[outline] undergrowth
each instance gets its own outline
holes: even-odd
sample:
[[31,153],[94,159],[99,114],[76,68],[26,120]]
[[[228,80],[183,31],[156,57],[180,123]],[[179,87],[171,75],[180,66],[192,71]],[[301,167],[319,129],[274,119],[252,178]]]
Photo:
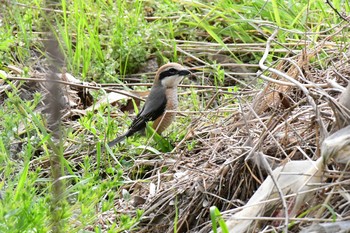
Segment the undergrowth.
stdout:
[[[229,106],[235,106],[236,101],[230,93],[238,93],[239,87],[235,83],[227,85],[226,71],[218,58],[212,59],[211,55],[221,55],[237,64],[257,64],[261,57],[264,44],[269,36],[277,29],[278,34],[268,59],[270,63],[288,54],[293,57],[293,51],[307,47],[331,34],[332,27],[342,22],[323,0],[303,1],[298,0],[284,1],[279,0],[237,1],[140,1],[69,1],[63,0],[47,6],[42,0],[3,2],[0,7],[0,70],[10,73],[9,65],[17,66],[31,74],[45,71],[45,56],[44,45],[46,32],[41,30],[49,16],[54,19],[52,26],[64,57],[64,65],[69,73],[82,80],[109,83],[123,82],[128,75],[137,73],[151,59],[156,59],[159,64],[169,61],[177,61],[200,66],[205,65],[206,69],[202,74],[214,78],[210,81],[218,90],[226,85],[229,89],[218,101],[227,101]],[[52,228],[50,213],[51,185],[49,163],[50,151],[47,146],[51,132],[43,132],[46,123],[45,116],[36,111],[43,97],[35,91],[30,100],[24,100],[20,87],[1,92],[0,155],[1,190],[0,213],[0,232],[48,232]],[[100,152],[96,158],[82,156],[62,158],[66,175],[62,178],[66,183],[64,208],[61,217],[66,232],[78,232],[82,230],[116,232],[132,229],[142,216],[142,209],[130,214],[121,214],[115,207],[115,202],[123,198],[121,186],[129,182],[126,172],[135,173],[134,179],[143,177],[138,172],[129,170],[133,165],[133,157],[144,151],[143,144],[147,143],[147,137],[138,136],[128,140],[113,152],[119,155],[102,156]],[[82,130],[64,129],[65,139],[84,144],[87,132],[101,141],[106,137],[111,138],[123,132],[130,121],[128,115],[110,116],[116,109],[112,107],[103,107],[92,113],[87,113],[78,120]],[[187,134],[184,130],[195,116],[190,114],[178,120],[178,124],[172,127],[166,138],[158,137],[159,144],[150,144],[153,153],[169,152]],[[208,98],[192,89],[182,90],[190,93],[182,98],[180,108],[199,112],[206,108]],[[349,1],[334,0],[332,5],[348,14],[350,10]],[[348,42],[348,37],[344,35],[332,38],[335,43]],[[99,225],[99,218],[113,215],[106,225]],[[186,142],[189,150],[196,148],[196,140]],[[178,48],[200,59],[204,64],[182,52]],[[244,48],[234,47],[238,45],[248,45]],[[102,93],[95,93],[97,100]]]

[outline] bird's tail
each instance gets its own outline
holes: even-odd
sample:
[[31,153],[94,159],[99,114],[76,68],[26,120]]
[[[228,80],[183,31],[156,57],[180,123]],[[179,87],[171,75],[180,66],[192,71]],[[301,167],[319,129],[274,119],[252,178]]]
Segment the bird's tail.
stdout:
[[[133,132],[129,130],[130,131],[128,131],[124,134],[107,143],[108,147],[112,147],[124,140],[125,138],[130,136],[134,134],[134,132]],[[96,149],[94,150],[88,154],[92,155],[95,154],[96,154],[97,150]],[[105,151],[105,149],[107,148],[103,147],[101,148],[101,152]]]
[[[108,147],[112,147],[114,146],[125,139],[128,136],[127,133],[124,134],[111,141],[107,143]],[[95,149],[89,153],[89,155],[93,155],[96,154],[97,150]],[[107,149],[103,146],[101,149],[101,152],[103,152]]]
[[125,134],[124,134],[109,142],[108,143],[107,145],[110,147],[113,147],[114,146],[125,139],[127,137],[127,133]]

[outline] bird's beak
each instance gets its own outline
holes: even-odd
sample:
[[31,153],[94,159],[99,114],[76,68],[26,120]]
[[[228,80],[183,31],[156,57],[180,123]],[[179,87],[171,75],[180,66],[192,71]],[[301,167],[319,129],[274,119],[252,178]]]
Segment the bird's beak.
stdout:
[[183,76],[191,74],[192,73],[188,70],[180,70],[178,73],[179,76]]

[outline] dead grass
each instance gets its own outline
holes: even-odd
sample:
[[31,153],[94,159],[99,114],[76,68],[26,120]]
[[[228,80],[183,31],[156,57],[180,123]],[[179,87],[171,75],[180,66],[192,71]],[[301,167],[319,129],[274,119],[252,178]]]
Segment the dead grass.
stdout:
[[[188,129],[186,137],[178,144],[172,153],[162,155],[146,154],[136,158],[132,167],[125,171],[124,176],[131,180],[121,188],[131,194],[131,199],[115,199],[115,207],[119,213],[133,213],[137,209],[144,209],[144,213],[141,222],[137,224],[135,232],[174,232],[174,226],[180,232],[210,232],[209,208],[216,205],[227,218],[246,202],[267,176],[266,168],[262,164],[257,152],[262,152],[268,160],[271,168],[282,165],[291,160],[315,160],[320,157],[320,145],[335,123],[335,114],[342,114],[332,110],[329,103],[336,104],[340,89],[332,84],[335,82],[344,87],[350,75],[349,53],[339,53],[339,45],[328,43],[329,37],[314,46],[309,46],[292,56],[286,55],[286,59],[277,60],[271,67],[293,79],[294,83],[273,72],[265,75],[273,79],[262,85],[255,81],[231,96],[237,100],[236,105],[228,107],[226,100],[219,97],[229,93],[218,89],[215,93],[204,90],[197,90],[209,98],[207,108],[192,117],[192,123]],[[335,216],[339,219],[348,219],[350,215],[348,192],[350,180],[350,175],[346,166],[330,163],[324,174],[325,178],[313,200],[302,207],[297,214],[298,220],[289,231],[296,232],[315,221],[319,222],[330,221]],[[63,85],[70,110],[63,116],[65,125],[86,134],[76,120],[80,114],[86,114],[85,110],[91,103],[89,90],[93,84],[84,83],[72,85]],[[263,229],[274,229],[278,231],[283,228],[284,222],[278,217],[283,217],[282,208],[267,211],[263,216],[272,218],[255,219],[253,232]],[[78,165],[83,159],[78,141],[67,141],[65,145],[65,157]],[[98,220],[112,222],[116,219],[115,212],[105,212]],[[332,211],[319,212],[320,208],[312,208],[322,204],[327,205]],[[142,175],[142,179],[130,179],[141,168],[145,171]],[[39,85],[43,94],[46,90],[45,85],[38,78],[35,88]],[[25,85],[19,88],[25,93],[30,93],[31,85]],[[14,70],[8,80],[21,79],[15,75],[22,73]],[[188,60],[186,65],[198,64],[199,60]],[[187,143],[196,141],[194,148],[188,149]],[[32,165],[44,167],[45,161],[41,161]],[[42,74],[36,73],[31,76],[40,78]],[[93,141],[92,136],[87,136],[86,141]],[[234,64],[229,61],[224,69]],[[63,77],[62,82],[73,82]],[[292,203],[292,198],[287,198],[288,203]],[[210,104],[215,100],[216,108]],[[197,72],[199,76],[208,74]],[[321,63],[320,57],[324,57]]]
[[[306,86],[307,92],[289,81],[290,87],[276,82],[268,82],[258,94],[252,99],[243,95],[231,97],[238,99],[239,109],[228,117],[211,119],[221,111],[215,110],[205,113],[194,119],[185,141],[197,140],[197,146],[190,152],[182,142],[178,144],[175,154],[165,155],[161,158],[135,159],[134,170],[141,166],[149,166],[147,177],[141,182],[137,181],[127,188],[132,195],[135,206],[128,208],[143,208],[145,212],[136,232],[173,232],[175,224],[179,232],[208,232],[212,229],[209,217],[209,207],[216,206],[228,216],[245,203],[268,175],[255,152],[261,152],[266,155],[272,168],[282,165],[291,160],[315,160],[320,157],[320,144],[327,135],[335,121],[334,114],[328,102],[335,102],[340,90],[330,84],[329,79],[333,79],[342,86],[346,86],[350,68],[346,53],[327,53],[326,64],[333,64],[326,67],[319,67],[317,62],[310,62],[321,57],[326,40],[313,47],[307,48],[296,55],[276,62],[273,67],[297,81],[302,86]],[[302,207],[297,214],[299,220],[290,228],[290,232],[299,232],[301,228],[315,222],[331,221],[334,216],[339,220],[349,219],[349,201],[339,190],[349,190],[349,174],[343,165],[331,163],[325,172],[325,178],[313,200]],[[263,229],[284,229],[284,221],[275,219],[283,219],[282,206],[262,214],[270,221],[263,217],[255,219],[253,232]],[[319,212],[320,208],[312,208],[323,203],[335,212],[329,211]],[[287,81],[275,74],[269,76],[276,80]],[[292,203],[293,198],[287,198],[288,203]],[[225,109],[224,103],[217,109]],[[336,51],[336,45],[332,48]],[[118,208],[124,208],[118,204]]]

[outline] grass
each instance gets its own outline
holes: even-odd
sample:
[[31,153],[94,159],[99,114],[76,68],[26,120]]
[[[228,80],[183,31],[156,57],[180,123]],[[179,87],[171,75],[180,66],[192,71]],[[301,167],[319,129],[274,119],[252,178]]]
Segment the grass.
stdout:
[[221,214],[219,210],[216,206],[212,206],[210,209],[210,215],[212,223],[213,228],[213,232],[216,233],[218,232],[217,226],[217,222],[218,222],[223,233],[228,233],[229,231],[224,220],[221,215]]
[[[42,66],[44,51],[45,31],[41,30],[49,15],[53,22],[54,31],[65,57],[65,65],[68,72],[86,81],[121,83],[129,74],[133,74],[153,56],[160,64],[169,61],[183,61],[188,57],[176,48],[181,48],[196,57],[201,57],[209,66],[205,75],[211,77],[218,90],[227,80],[223,66],[217,60],[212,60],[206,55],[221,53],[237,63],[257,64],[262,55],[262,51],[245,50],[233,51],[231,46],[249,44],[264,47],[267,38],[277,28],[279,29],[273,49],[286,49],[286,52],[273,52],[269,59],[271,63],[295,49],[305,49],[305,41],[317,42],[330,34],[329,30],[341,21],[323,0],[302,1],[298,0],[284,1],[279,0],[239,1],[218,0],[212,3],[205,1],[85,1],[81,0],[71,1],[62,0],[53,5],[45,6],[42,0],[30,1],[23,0],[16,3],[7,2],[2,4],[0,18],[0,70],[10,73],[9,65],[13,65],[27,71],[28,75]],[[52,183],[49,176],[50,134],[46,128],[45,116],[37,111],[44,97],[35,91],[25,99],[21,90],[25,84],[21,84],[1,94],[0,116],[3,116],[0,125],[0,169],[1,175],[0,232],[48,232],[52,228],[50,207]],[[142,214],[142,210],[137,210],[129,215],[121,214],[114,207],[115,201],[123,197],[120,187],[129,181],[126,174],[133,166],[133,157],[143,151],[142,145],[147,142],[147,137],[138,136],[127,140],[125,144],[113,150],[112,156],[102,156],[99,152],[96,158],[82,156],[62,158],[64,166],[65,196],[59,218],[63,224],[62,229],[66,232],[78,232],[84,229],[90,229],[96,232],[118,232],[133,228]],[[114,117],[115,108],[105,106],[80,118],[75,126],[63,130],[65,139],[84,145],[87,135],[94,135],[100,142],[106,137],[111,139],[125,130],[127,125],[117,125],[116,122],[130,122],[130,117],[126,115]],[[159,137],[162,143],[150,145],[151,150],[155,153],[172,151],[174,142],[180,141],[187,133],[179,125],[189,125],[192,115],[178,120],[179,123],[171,128],[166,139]],[[182,97],[180,109],[200,111],[205,108],[207,99],[192,89],[189,95]],[[98,225],[98,218],[110,211],[116,215],[114,221]],[[347,1],[332,1],[334,6],[349,15],[350,7]],[[348,42],[347,35],[333,37],[334,42]],[[224,94],[222,100],[232,104],[236,103],[229,94]],[[132,170],[136,178],[141,178],[142,170],[147,168],[140,167],[140,172]],[[187,143],[189,149],[194,149],[196,144],[195,140]],[[201,46],[183,47],[194,42],[202,42]],[[94,92],[94,96],[97,100],[102,96],[101,92]],[[190,59],[189,63],[204,65]],[[237,86],[229,86],[230,90],[237,90]],[[81,152],[87,149],[82,145]]]

